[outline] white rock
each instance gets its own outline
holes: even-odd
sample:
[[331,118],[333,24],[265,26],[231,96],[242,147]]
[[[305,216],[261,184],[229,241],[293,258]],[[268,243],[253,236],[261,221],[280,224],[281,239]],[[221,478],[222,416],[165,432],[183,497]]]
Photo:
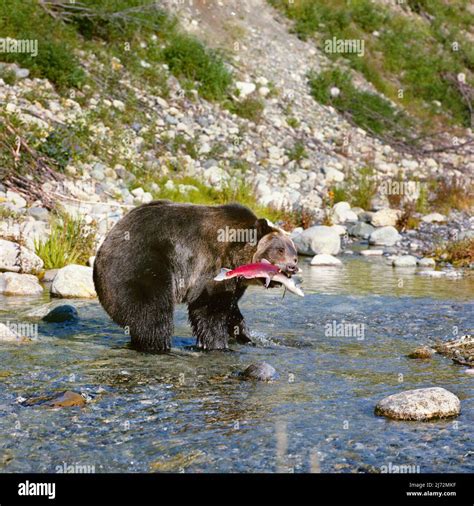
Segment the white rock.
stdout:
[[428,223],[439,223],[446,222],[446,216],[443,215],[439,213],[431,213],[422,217],[422,221]]
[[343,172],[332,167],[328,167],[323,169],[324,171],[326,182],[341,182],[344,180],[345,176]]
[[264,86],[261,86],[258,91],[260,95],[260,96],[265,97],[270,93],[270,89],[268,87]]
[[341,236],[345,235],[347,231],[346,229],[347,228],[342,225],[337,224],[333,225],[330,228],[334,230],[338,233],[339,236]]
[[125,105],[122,101],[115,99],[112,103],[113,107],[121,111],[124,111],[125,109]]
[[417,263],[419,267],[435,267],[436,263],[434,259],[430,258],[420,258]]
[[332,97],[338,97],[340,94],[340,90],[339,88],[334,86],[330,88],[330,93]]
[[454,394],[444,388],[436,387],[430,387],[404,391],[398,394],[391,395],[381,400],[377,405],[375,409],[376,414],[399,420],[411,420],[422,421],[459,415],[461,410],[461,404],[459,398]]
[[417,263],[417,261],[416,257],[409,255],[402,255],[404,256],[399,256],[395,258],[392,262],[393,267],[416,267]]
[[331,255],[325,254],[319,254],[315,256],[312,259],[310,264],[313,266],[341,266],[342,262],[337,258]]
[[19,194],[11,190],[7,190],[6,195],[7,200],[12,203],[15,207],[20,208],[25,208],[27,204],[27,201]]
[[245,97],[252,93],[256,90],[256,86],[254,83],[248,82],[237,81],[235,84],[237,88],[239,91],[239,96],[241,97]]
[[389,226],[379,228],[372,232],[369,238],[369,244],[387,246],[392,246],[398,242],[402,238],[398,232],[393,226]]
[[372,215],[371,220],[371,224],[376,227],[395,226],[398,220],[401,215],[401,211],[392,209],[383,209],[376,212]]
[[383,250],[375,249],[369,249],[365,250],[361,250],[360,253],[363,256],[382,256],[383,254]]
[[93,281],[93,269],[90,267],[72,264],[58,270],[51,287],[51,293],[58,296],[65,297],[70,297],[89,298],[96,297],[95,287]]
[[314,226],[305,230],[293,239],[299,253],[306,255],[322,254],[337,255],[340,251],[341,240],[337,231],[330,227],[324,226]]
[[14,272],[20,272],[31,273],[40,271],[43,267],[43,261],[34,253],[25,247],[13,242],[1,239],[0,240],[0,270]]
[[27,274],[20,274],[13,272],[7,272],[0,275],[0,292],[6,295],[36,295],[42,293],[43,289],[35,275]]

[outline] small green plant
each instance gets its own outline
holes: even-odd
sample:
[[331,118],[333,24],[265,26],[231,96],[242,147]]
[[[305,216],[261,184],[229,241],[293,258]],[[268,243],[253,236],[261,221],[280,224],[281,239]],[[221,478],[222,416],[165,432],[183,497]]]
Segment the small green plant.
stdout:
[[16,75],[13,69],[7,67],[0,64],[0,78],[8,85],[12,86],[16,83],[17,79]]
[[450,178],[442,178],[433,183],[434,189],[434,196],[431,202],[432,208],[443,213],[448,213],[452,210],[465,211],[469,211],[473,209],[474,205],[474,189],[468,182],[454,176]]
[[350,173],[344,188],[349,201],[352,207],[359,207],[368,211],[371,207],[371,204],[377,192],[378,185],[373,167],[367,166],[360,169],[358,173],[352,172]]
[[37,255],[43,260],[45,269],[61,268],[69,264],[86,264],[88,258],[94,254],[95,248],[95,226],[87,225],[82,218],[75,218],[64,212],[59,212],[53,218],[51,224],[51,233],[46,241],[35,241],[35,250]]
[[293,128],[298,128],[300,125],[300,123],[298,119],[294,117],[288,117],[286,120],[289,126]]
[[235,100],[231,101],[227,104],[229,111],[245,119],[252,121],[256,123],[259,122],[263,114],[264,108],[264,103],[260,98],[249,96],[242,100]]
[[299,162],[305,158],[307,158],[308,155],[306,151],[304,142],[301,140],[297,140],[294,144],[286,153],[289,159],[293,161]]

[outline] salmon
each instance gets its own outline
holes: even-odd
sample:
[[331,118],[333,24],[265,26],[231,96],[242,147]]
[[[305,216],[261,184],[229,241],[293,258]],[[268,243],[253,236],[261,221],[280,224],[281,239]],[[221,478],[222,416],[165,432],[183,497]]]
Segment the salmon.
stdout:
[[281,269],[267,261],[263,260],[262,262],[243,265],[232,270],[230,269],[222,268],[219,274],[213,279],[216,281],[222,281],[238,277],[243,277],[247,279],[261,278],[265,279],[265,285],[267,289],[272,281],[282,284],[285,289],[301,297],[305,297],[303,291],[296,285],[294,280],[281,272]]

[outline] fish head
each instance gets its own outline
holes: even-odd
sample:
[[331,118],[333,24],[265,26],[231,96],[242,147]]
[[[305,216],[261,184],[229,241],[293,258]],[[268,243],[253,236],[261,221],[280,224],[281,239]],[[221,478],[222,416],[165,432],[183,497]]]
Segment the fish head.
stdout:
[[292,240],[286,235],[281,232],[275,230],[261,237],[257,245],[257,250],[253,257],[253,262],[261,262],[265,260],[275,265],[281,269],[281,271],[289,276],[299,271],[297,264],[298,262],[297,250]]

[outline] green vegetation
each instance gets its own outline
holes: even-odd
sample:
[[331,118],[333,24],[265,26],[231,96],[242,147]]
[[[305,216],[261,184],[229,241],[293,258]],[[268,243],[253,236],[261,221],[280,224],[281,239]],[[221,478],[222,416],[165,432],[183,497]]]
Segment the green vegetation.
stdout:
[[51,234],[45,242],[35,241],[35,250],[37,255],[43,260],[45,269],[60,268],[72,263],[79,264],[86,264],[88,258],[94,254],[95,248],[95,226],[86,225],[83,219],[73,217],[63,212],[59,212],[53,218],[51,224]]
[[433,191],[434,195],[430,203],[432,209],[446,214],[452,210],[465,211],[472,211],[474,208],[474,187],[468,186],[467,181],[465,181],[455,176],[451,178],[445,178],[433,181],[430,182],[430,186]]
[[[377,94],[365,91],[360,91],[354,87],[350,73],[335,69],[318,74],[312,73],[308,76],[312,96],[319,102],[325,105],[331,105],[356,125],[370,132],[376,136],[385,138],[390,137],[395,141],[410,142],[410,135],[413,129],[413,122],[402,112],[397,110],[389,101]],[[332,96],[330,91],[334,86],[341,91],[337,96]]]
[[245,119],[247,119],[256,123],[261,119],[264,109],[264,105],[263,101],[258,98],[250,96],[244,99],[240,100],[231,100],[227,102],[227,107],[229,111]]
[[76,36],[72,27],[56,21],[35,2],[25,2],[21,0],[12,0],[8,2],[0,2],[0,32],[2,36],[20,40],[36,40],[38,45],[38,54],[23,52],[8,52],[2,53],[2,61],[16,63],[29,69],[32,77],[48,78],[61,92],[70,88],[80,88],[86,80],[86,75],[74,53],[76,45]]
[[[335,38],[341,40],[364,40],[364,57],[352,52],[327,52],[328,56],[335,61],[342,57],[355,70],[359,71],[381,92],[423,120],[434,118],[442,124],[453,122],[468,127],[470,123],[469,105],[457,85],[456,76],[461,72],[465,72],[467,82],[473,85],[474,59],[474,49],[463,30],[470,31],[474,25],[474,15],[465,0],[411,0],[401,5],[405,10],[423,14],[419,17],[408,16],[369,0],[296,0],[292,3],[285,0],[268,0],[272,5],[282,11],[294,22],[293,31],[302,39],[313,38],[320,48],[324,51],[326,41]],[[434,99],[443,105],[438,111],[433,104]]]
[[297,140],[292,147],[288,150],[287,150],[286,154],[290,160],[294,161],[299,162],[308,156],[306,151],[304,142],[301,140]]
[[445,243],[435,248],[431,253],[438,262],[448,262],[457,267],[468,267],[474,265],[474,238],[467,238],[463,240]]
[[351,172],[343,183],[338,184],[330,190],[330,195],[333,204],[341,201],[345,201],[350,203],[352,207],[359,207],[368,211],[371,207],[371,203],[377,192],[378,185],[373,167],[368,166],[362,168],[357,172]]
[[215,51],[205,48],[201,42],[187,35],[179,34],[175,34],[171,39],[168,46],[163,50],[163,57],[173,74],[180,78],[193,81],[199,84],[199,93],[205,98],[211,100],[220,100],[224,99],[232,82],[232,78],[231,74],[227,69],[222,59]]

